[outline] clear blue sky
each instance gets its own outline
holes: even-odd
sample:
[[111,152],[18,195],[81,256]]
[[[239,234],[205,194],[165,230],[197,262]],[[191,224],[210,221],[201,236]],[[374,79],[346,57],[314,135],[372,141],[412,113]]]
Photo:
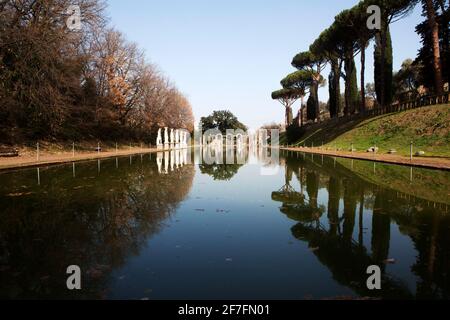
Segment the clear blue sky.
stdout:
[[[283,107],[269,97],[272,91],[280,87],[279,81],[289,73],[295,71],[290,65],[293,56],[298,52],[306,50],[319,34],[333,22],[334,16],[344,9],[349,8],[359,2],[355,0],[174,0],[108,0],[108,14],[111,20],[111,25],[126,34],[128,39],[135,42],[145,50],[148,60],[158,65],[190,100],[197,120],[217,109],[228,109],[237,115],[242,122],[253,128],[272,121],[283,122],[284,112]],[[394,68],[398,69],[405,58],[415,58],[420,45],[418,36],[414,32],[415,26],[424,19],[420,16],[420,7],[415,12],[392,26],[392,33],[394,49]],[[366,81],[373,81],[373,69],[372,48],[368,52]],[[319,97],[324,101],[328,101],[328,88],[321,88]]]

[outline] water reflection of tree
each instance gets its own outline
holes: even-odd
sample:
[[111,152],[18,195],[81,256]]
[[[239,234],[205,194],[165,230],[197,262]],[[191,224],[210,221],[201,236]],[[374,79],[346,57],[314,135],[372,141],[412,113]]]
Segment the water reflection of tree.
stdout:
[[238,172],[242,165],[238,164],[201,164],[203,165],[199,165],[200,170],[202,174],[206,174],[212,177],[214,180],[227,181],[231,180]]
[[372,219],[372,251],[373,259],[380,265],[382,265],[384,260],[388,259],[390,243],[391,223],[391,219],[389,215],[383,212],[383,208],[387,208],[389,204],[386,199],[380,192],[376,192],[375,198],[374,209],[374,213]]
[[330,177],[329,181],[328,190],[328,197],[329,195],[328,204],[328,218],[330,225],[330,233],[336,235],[340,232],[339,214],[340,194],[340,180],[334,177]]
[[[284,160],[290,171],[296,172],[302,191],[306,186],[306,192],[311,200],[315,198],[316,184],[312,174],[308,180],[303,172],[319,171],[321,177],[328,176],[327,188],[328,192],[328,213],[325,221],[322,217],[319,221],[297,217],[310,216],[307,210],[301,210],[302,200],[297,203],[299,210],[295,216],[288,216],[298,222],[292,229],[293,235],[300,240],[308,242],[310,248],[314,248],[313,252],[324,265],[328,267],[338,282],[352,289],[360,295],[375,296],[388,298],[448,299],[450,295],[450,235],[448,231],[450,216],[442,214],[424,201],[413,197],[400,197],[393,191],[379,187],[364,180],[346,168],[334,163],[333,159],[326,158],[321,164],[307,159],[295,159],[291,157]],[[417,251],[417,261],[411,266],[411,270],[417,277],[417,288],[414,294],[403,284],[387,272],[390,255],[391,223],[396,223],[402,233],[410,237]],[[366,270],[369,265],[378,265],[382,268],[383,276],[382,292],[368,292],[366,285]],[[364,208],[372,212],[371,230],[364,227]],[[364,244],[364,235],[370,231],[370,243]],[[289,206],[296,206],[292,202]],[[281,211],[286,214],[282,206]],[[358,220],[359,226],[355,226]]]
[[[103,294],[102,290],[106,288],[110,271],[123,265],[129,257],[138,253],[148,238],[159,231],[164,222],[188,193],[191,187],[195,169],[191,166],[184,167],[167,175],[158,175],[156,165],[152,163],[134,163],[130,166],[127,162],[121,161],[121,168],[116,171],[113,160],[102,163],[102,172],[98,175],[96,163],[80,165],[77,169],[77,178],[73,178],[71,170],[66,166],[42,171],[42,183],[40,187],[35,186],[34,170],[18,174],[2,175],[2,185],[0,189],[0,203],[2,207],[0,231],[0,296],[6,298],[101,298]],[[73,264],[79,265],[83,271],[83,290],[79,292],[69,292],[65,286],[66,267]]]
[[304,170],[294,170],[289,166],[285,166],[285,185],[280,190],[272,193],[272,200],[283,203],[279,210],[291,219],[298,221],[310,222],[319,220],[324,211],[324,208],[317,205],[318,191],[319,184],[318,183],[319,177],[313,172],[307,172],[306,177],[307,187],[309,198],[307,202],[303,193],[303,187],[300,192],[295,190],[292,186],[293,173],[295,172],[298,179],[304,181]]
[[398,299],[399,298],[412,298],[411,294],[405,286],[384,274],[382,278],[382,291],[370,291],[366,286],[367,277],[366,270],[368,266],[377,264],[367,253],[366,249],[353,241],[349,241],[342,236],[331,233],[322,226],[300,223],[292,228],[292,234],[299,240],[308,242],[309,247],[314,249],[314,254],[322,264],[329,268],[334,278],[337,282],[350,288],[363,297],[378,297]]
[[[377,196],[380,200],[377,199],[378,203],[378,208],[384,212],[383,216],[387,216],[398,225],[401,232],[410,237],[417,251],[417,257],[415,263],[411,266],[411,270],[417,279],[416,297],[420,299],[450,299],[450,234],[447,229],[450,225],[450,216],[436,211],[422,203],[415,203],[408,199],[400,201],[395,201],[395,195],[388,190],[379,190]],[[389,246],[389,241],[384,240],[388,243],[381,246]]]
[[[211,164],[204,163],[199,165],[199,168],[202,174],[206,174],[210,176],[215,180],[224,181],[228,181],[232,179],[238,172],[243,165],[248,161],[249,154],[248,149],[244,148],[239,149],[234,147],[227,146],[224,150],[220,150],[217,156],[220,163],[215,162]],[[214,153],[218,150],[210,149],[205,149],[206,153],[210,152]],[[206,162],[204,158],[204,162]]]

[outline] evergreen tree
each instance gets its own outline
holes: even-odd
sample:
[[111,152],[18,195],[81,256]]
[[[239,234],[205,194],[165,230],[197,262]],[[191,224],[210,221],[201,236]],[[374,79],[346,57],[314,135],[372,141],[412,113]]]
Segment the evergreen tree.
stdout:
[[[433,64],[433,45],[432,33],[430,30],[430,25],[427,20],[424,21],[416,27],[416,31],[421,39],[422,45],[414,64],[420,68],[420,83],[424,85],[425,87],[434,89],[435,85],[435,74],[429,71],[434,69]],[[436,7],[440,9],[436,11],[436,19],[438,24],[440,47],[441,70],[444,83],[446,82],[450,82],[450,40],[449,42],[450,34],[450,30],[449,26],[450,22],[450,10],[448,6],[440,5]],[[426,12],[422,15],[426,16]]]
[[345,76],[346,80],[345,97],[345,107],[344,111],[345,115],[354,114],[359,101],[359,93],[357,83],[357,74],[356,65],[354,59],[353,54],[351,54],[351,58],[347,58],[345,62],[345,70],[346,74]]
[[[381,33],[378,33],[375,37],[374,66],[375,87],[377,95],[377,100],[380,106],[384,106],[388,105],[392,103],[393,93],[393,57],[392,44],[389,25],[387,27],[387,31],[385,36]],[[382,56],[383,48],[383,40],[384,36],[386,43],[384,53],[384,57]]]

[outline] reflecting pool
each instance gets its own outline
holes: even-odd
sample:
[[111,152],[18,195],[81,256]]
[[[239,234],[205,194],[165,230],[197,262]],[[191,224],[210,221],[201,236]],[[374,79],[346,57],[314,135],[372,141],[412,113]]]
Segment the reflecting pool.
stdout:
[[[272,164],[272,174],[260,174],[267,165],[256,153],[231,151],[239,161],[234,164],[192,164],[202,156],[202,150],[195,149],[193,153],[184,151],[168,152],[6,172],[0,173],[0,298],[15,299],[324,299],[361,297],[413,299],[448,299],[450,295],[450,173],[446,172],[297,153],[281,152],[279,162]],[[76,264],[82,269],[82,291],[69,291],[66,286],[66,268]],[[367,289],[367,268],[376,264],[382,269],[382,290],[373,292]]]

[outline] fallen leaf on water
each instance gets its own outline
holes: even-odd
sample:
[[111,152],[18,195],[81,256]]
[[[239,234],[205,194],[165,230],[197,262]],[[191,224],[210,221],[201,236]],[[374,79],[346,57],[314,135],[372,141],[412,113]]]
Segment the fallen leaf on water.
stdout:
[[396,262],[396,260],[394,259],[387,259],[383,262],[386,264],[395,264]]

